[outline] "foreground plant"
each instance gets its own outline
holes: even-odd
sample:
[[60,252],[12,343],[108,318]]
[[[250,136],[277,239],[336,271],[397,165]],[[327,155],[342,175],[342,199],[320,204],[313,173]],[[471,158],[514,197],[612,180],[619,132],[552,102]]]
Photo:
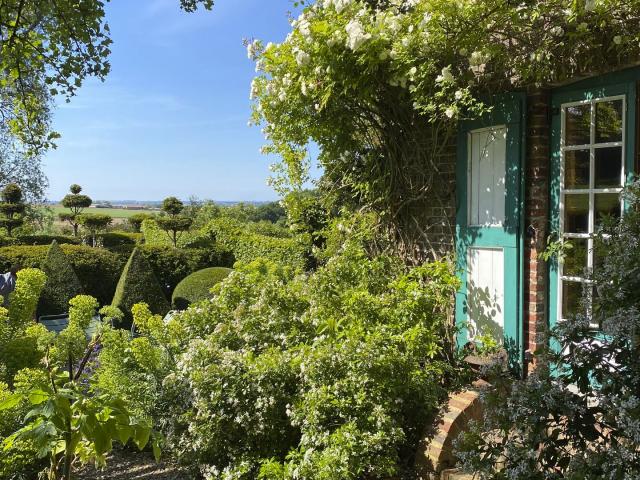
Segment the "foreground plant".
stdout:
[[[112,450],[114,441],[125,445],[131,440],[142,450],[152,437],[155,457],[160,458],[159,438],[152,429],[149,420],[137,418],[131,414],[125,402],[107,393],[96,395],[90,392],[87,383],[90,379],[86,375],[102,336],[100,329],[88,341],[86,334],[98,305],[94,298],[80,295],[70,301],[69,325],[57,335],[47,331],[42,325],[35,326],[39,347],[43,353],[44,371],[34,374],[30,386],[7,396],[0,403],[0,411],[11,409],[21,404],[30,404],[33,408],[25,415],[23,426],[3,441],[2,446],[5,452],[11,450],[14,445],[26,442],[34,447],[38,458],[48,457],[47,478],[51,480],[70,479],[75,466],[93,461],[99,466],[104,466],[107,454]],[[111,308],[102,312],[110,316],[118,317],[120,313]]]
[[629,207],[621,223],[610,223],[596,240],[599,262],[592,279],[598,295],[593,299],[591,289],[585,293],[585,307],[589,304],[590,316],[580,315],[559,325],[550,335],[550,347],[537,353],[537,370],[524,381],[495,377],[496,388],[485,393],[486,415],[482,421],[460,439],[459,454],[462,466],[485,479],[603,479],[628,479],[640,477],[640,284],[637,273],[640,269],[640,184],[636,183],[628,189],[626,196]]

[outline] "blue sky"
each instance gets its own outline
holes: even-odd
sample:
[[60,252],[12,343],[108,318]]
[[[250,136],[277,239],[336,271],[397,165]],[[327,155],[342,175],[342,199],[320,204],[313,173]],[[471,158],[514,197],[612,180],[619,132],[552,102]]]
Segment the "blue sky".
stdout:
[[43,161],[50,182],[49,199],[56,200],[63,196],[71,183],[79,183],[93,199],[124,199],[153,200],[172,195],[184,198],[195,195],[202,199],[229,200],[269,200],[277,198],[275,192],[266,185],[271,159],[258,153],[263,141],[259,128],[246,126],[250,113],[249,90],[254,73],[254,63],[247,59],[242,39],[254,37],[269,41],[282,41],[290,29],[286,15],[293,7],[290,0],[216,0],[215,10],[186,14],[178,8],[178,0],[112,0],[107,6],[107,18],[114,42],[110,59],[112,70],[105,83],[89,79],[70,104],[60,103],[54,115],[53,128],[62,134],[57,149],[48,153]]

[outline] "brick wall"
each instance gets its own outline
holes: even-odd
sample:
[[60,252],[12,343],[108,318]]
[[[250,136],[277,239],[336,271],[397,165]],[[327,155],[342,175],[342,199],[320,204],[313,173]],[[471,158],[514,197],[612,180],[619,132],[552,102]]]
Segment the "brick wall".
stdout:
[[533,353],[544,341],[543,334],[547,325],[547,291],[548,279],[546,262],[538,259],[538,254],[545,248],[549,222],[549,185],[550,163],[550,95],[548,91],[537,90],[529,93],[527,100],[526,162],[525,177],[525,194],[524,285],[524,328],[525,350]]

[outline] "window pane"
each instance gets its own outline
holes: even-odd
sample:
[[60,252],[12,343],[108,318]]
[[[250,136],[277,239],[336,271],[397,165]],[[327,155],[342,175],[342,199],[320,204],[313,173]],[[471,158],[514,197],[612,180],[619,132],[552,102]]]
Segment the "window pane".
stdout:
[[615,142],[622,141],[622,119],[623,111],[622,100],[615,100],[613,101],[598,102],[596,105],[596,143]]
[[566,145],[581,145],[590,143],[590,128],[591,114],[590,116],[591,106],[589,104],[571,106],[566,108],[565,122],[565,139]]
[[610,217],[615,220],[619,219],[621,215],[621,203],[619,194],[614,193],[595,194],[595,218],[596,228],[600,227],[605,219]]
[[562,280],[562,318],[566,319],[576,314],[581,313],[581,300],[583,293],[583,283]]
[[587,263],[588,239],[568,239],[572,247],[566,250],[566,254],[563,261],[563,275],[574,277],[583,277]]
[[589,188],[589,178],[590,156],[589,150],[574,150],[565,152],[565,189],[584,189]]
[[618,187],[622,186],[622,147],[610,147],[606,148],[599,148],[595,149],[595,188]]
[[589,203],[589,198],[588,194],[566,194],[565,197],[564,220],[564,233],[588,233]]

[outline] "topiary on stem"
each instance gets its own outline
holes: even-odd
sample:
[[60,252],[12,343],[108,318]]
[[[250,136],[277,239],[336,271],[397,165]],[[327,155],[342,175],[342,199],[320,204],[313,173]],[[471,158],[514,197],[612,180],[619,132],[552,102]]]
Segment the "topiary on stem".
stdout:
[[73,184],[69,187],[71,193],[66,195],[63,199],[61,203],[65,208],[69,208],[71,212],[59,214],[59,218],[63,221],[68,221],[73,228],[74,236],[78,237],[78,228],[79,226],[78,217],[84,209],[89,207],[92,203],[92,200],[89,196],[81,194],[82,188],[79,184]]
[[156,220],[158,226],[166,232],[170,237],[174,247],[176,247],[181,233],[189,230],[193,222],[191,218],[182,215],[184,205],[180,200],[175,197],[168,197],[164,199],[162,209],[166,216],[160,217]]
[[2,199],[2,203],[0,203],[0,213],[2,214],[2,218],[0,218],[0,227],[6,228],[8,236],[12,236],[13,229],[21,226],[25,222],[23,217],[26,207],[26,206],[23,200],[23,193],[20,187],[14,183],[10,183],[1,191],[0,198]]
[[110,215],[102,214],[80,214],[76,219],[78,223],[88,230],[91,236],[92,242],[92,246],[96,248],[96,236],[98,232],[103,230],[112,223],[113,219]]

